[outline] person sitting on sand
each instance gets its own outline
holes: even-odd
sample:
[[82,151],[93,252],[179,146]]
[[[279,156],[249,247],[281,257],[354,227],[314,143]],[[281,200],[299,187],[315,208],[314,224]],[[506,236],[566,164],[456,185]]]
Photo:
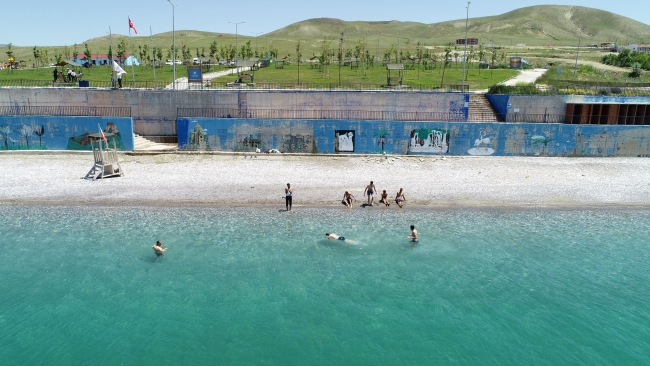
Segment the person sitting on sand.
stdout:
[[413,242],[418,242],[418,235],[417,231],[414,226],[415,225],[411,225],[410,227],[411,231],[411,234],[407,235],[407,239],[408,238],[412,239]]
[[352,200],[357,201],[355,197],[350,193],[347,190],[344,194],[342,202],[347,207],[351,207]]
[[163,253],[169,249],[167,247],[163,248],[162,247],[162,243],[161,241],[157,241],[155,245],[151,247],[154,249],[154,250],[158,258],[164,255]]
[[353,244],[357,243],[353,241],[342,236],[339,236],[333,233],[326,233],[325,235],[330,239],[338,240],[346,242]]
[[403,209],[403,202],[406,200],[404,194],[402,187],[400,189],[396,196],[395,201],[401,209],[402,207]]
[[390,205],[387,198],[388,195],[386,191],[387,190],[383,190],[382,195],[381,193],[381,197],[379,201],[379,202],[385,204],[385,206],[390,206]]

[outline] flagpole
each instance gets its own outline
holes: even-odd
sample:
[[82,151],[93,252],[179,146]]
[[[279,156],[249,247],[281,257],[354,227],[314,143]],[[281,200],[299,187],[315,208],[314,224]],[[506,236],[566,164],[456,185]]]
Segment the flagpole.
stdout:
[[155,57],[155,50],[153,44],[152,33],[152,29],[150,25],[150,37],[152,53],[153,64],[153,68],[154,86],[154,90],[156,87],[156,76]]
[[109,60],[111,79],[111,85],[114,90],[115,88],[115,83],[114,72],[113,59],[112,40],[112,33],[110,25],[109,28],[110,46],[109,50],[110,50]]
[[[131,53],[131,57],[133,57],[134,59],[133,52],[132,41],[130,29],[131,29],[131,25],[130,16],[128,16],[129,28],[129,34]],[[133,58],[131,62],[132,70],[132,79],[134,84],[133,87],[135,87],[135,83],[134,66],[134,62]]]

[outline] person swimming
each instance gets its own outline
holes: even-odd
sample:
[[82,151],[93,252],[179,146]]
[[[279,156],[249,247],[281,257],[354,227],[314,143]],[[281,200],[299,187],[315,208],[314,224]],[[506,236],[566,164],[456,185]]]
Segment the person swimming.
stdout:
[[329,233],[325,233],[329,240],[330,239],[338,240],[346,242],[353,244],[357,243],[353,241],[345,238],[346,237],[335,235],[337,234]]
[[154,249],[154,250],[157,256],[157,257],[161,257],[165,254],[163,253],[169,249],[167,247],[163,248],[162,247],[162,243],[161,241],[157,241],[155,245],[151,247]]

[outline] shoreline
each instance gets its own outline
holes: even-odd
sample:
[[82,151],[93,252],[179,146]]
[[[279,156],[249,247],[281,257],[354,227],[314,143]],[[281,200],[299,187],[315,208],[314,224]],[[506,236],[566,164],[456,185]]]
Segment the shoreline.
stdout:
[[[284,209],[284,188],[289,182],[294,190],[294,208],[333,208],[346,209],[340,202],[346,190],[354,194],[358,205],[367,200],[361,193],[372,179],[380,192],[386,188],[391,207],[380,206],[376,197],[374,210],[501,209],[533,210],[538,209],[562,210],[599,209],[650,209],[650,158],[628,158],[495,157],[346,155],[317,156],[293,154],[215,153],[122,153],[119,160],[126,176],[94,181],[81,179],[93,164],[91,152],[39,152],[0,153],[0,164],[3,170],[0,179],[0,205],[86,206],[235,207],[259,207]],[[393,206],[395,193],[403,187],[407,200],[403,209]]]

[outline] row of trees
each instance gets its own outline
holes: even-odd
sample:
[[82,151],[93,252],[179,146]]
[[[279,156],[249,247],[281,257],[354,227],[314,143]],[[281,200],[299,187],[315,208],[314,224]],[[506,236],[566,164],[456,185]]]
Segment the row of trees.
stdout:
[[650,70],[650,53],[641,53],[628,50],[630,49],[625,49],[617,54],[608,54],[602,57],[601,62],[608,65],[612,65],[622,67],[629,67],[633,69],[629,76],[632,77],[639,77],[642,70]]

